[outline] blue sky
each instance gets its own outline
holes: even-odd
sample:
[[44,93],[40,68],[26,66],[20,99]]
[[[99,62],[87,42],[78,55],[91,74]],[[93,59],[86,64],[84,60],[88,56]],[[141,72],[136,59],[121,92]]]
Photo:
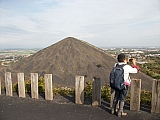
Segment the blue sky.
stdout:
[[134,46],[160,46],[160,0],[0,0],[0,48],[43,48],[55,43],[67,37],[74,37],[88,42],[94,45],[99,47],[110,46],[127,46],[125,47]]

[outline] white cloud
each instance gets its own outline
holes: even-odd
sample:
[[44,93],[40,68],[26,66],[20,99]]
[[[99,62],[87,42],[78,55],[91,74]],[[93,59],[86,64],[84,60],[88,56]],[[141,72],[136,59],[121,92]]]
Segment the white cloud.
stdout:
[[[29,47],[33,45],[36,46],[37,42],[40,47],[44,47],[64,38],[70,36],[85,40],[97,46],[119,45],[119,46],[123,45],[130,46],[131,44],[143,46],[153,45],[153,46],[158,44],[157,42],[160,37],[160,0],[129,0],[131,1],[125,0],[121,1],[117,0],[100,0],[102,1],[94,0],[45,0],[25,1],[27,0],[17,1],[19,0],[7,2],[3,0],[0,3],[0,17],[2,18],[0,21],[0,39],[4,42],[0,44],[6,45],[13,36],[14,41],[23,41],[24,45],[25,46]],[[142,42],[138,43],[139,41],[143,41],[147,40],[144,45]],[[151,38],[156,42],[149,42]],[[134,42],[127,43],[128,40]],[[14,47],[17,45],[13,43]]]

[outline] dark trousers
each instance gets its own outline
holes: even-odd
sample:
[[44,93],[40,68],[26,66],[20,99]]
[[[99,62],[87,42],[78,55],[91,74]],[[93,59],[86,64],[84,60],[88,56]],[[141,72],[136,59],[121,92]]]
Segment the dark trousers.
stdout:
[[126,88],[122,90],[115,90],[115,95],[114,100],[118,100],[122,102],[124,102],[125,101],[129,91],[129,87],[127,85]]

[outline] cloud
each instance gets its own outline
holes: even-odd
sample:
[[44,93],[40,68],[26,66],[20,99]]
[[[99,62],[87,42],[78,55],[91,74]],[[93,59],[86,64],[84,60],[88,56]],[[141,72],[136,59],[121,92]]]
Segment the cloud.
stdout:
[[[153,46],[158,44],[158,40],[160,37],[160,0],[139,0],[132,0],[130,1],[126,0],[122,1],[116,0],[100,0],[102,1],[94,0],[37,0],[31,1],[21,0],[10,1],[0,0],[0,17],[2,18],[0,21],[0,34],[1,44],[6,45],[13,36],[14,41],[23,41],[24,45],[21,45],[26,47],[35,46],[38,44],[40,47],[44,47],[64,38],[70,36],[85,40],[86,41],[97,46],[125,46],[131,46],[131,44],[143,46],[153,45]],[[150,42],[152,38],[155,42]],[[138,41],[148,41],[144,43]],[[13,43],[14,47],[17,45]],[[127,42],[129,39],[129,43]]]

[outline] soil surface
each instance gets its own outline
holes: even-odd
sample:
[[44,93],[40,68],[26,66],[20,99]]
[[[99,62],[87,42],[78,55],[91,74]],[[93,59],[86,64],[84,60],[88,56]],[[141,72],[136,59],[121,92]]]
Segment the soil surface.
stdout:
[[6,96],[2,91],[2,95],[0,95],[0,120],[117,120],[121,119],[126,120],[160,120],[160,114],[151,114],[150,112],[150,108],[145,107],[141,107],[141,110],[138,112],[133,111],[129,111],[129,106],[125,104],[125,110],[123,110],[129,114],[125,117],[123,117],[119,118],[115,115],[110,114],[109,102],[103,101],[102,99],[102,105],[98,107],[92,106],[91,105],[90,99],[85,99],[85,103],[82,105],[78,105],[74,103],[74,97],[64,96],[55,96],[53,100],[54,101],[48,101],[44,99],[44,95],[42,94],[39,95],[39,99],[33,99],[29,96],[31,95],[26,94],[26,98],[19,98],[15,92],[12,97]]

